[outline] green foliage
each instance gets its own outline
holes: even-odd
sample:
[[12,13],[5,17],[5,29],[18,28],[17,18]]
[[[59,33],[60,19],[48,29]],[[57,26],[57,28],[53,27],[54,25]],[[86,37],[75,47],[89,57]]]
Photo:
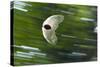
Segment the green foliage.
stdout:
[[[94,30],[96,26],[97,16],[96,18],[97,9],[96,11],[97,7],[96,6],[74,5],[75,4],[70,5],[62,4],[42,3],[30,2],[15,2],[14,5],[14,16],[13,29],[14,49],[14,58],[13,56],[14,61],[14,65],[26,65],[39,64],[43,64],[60,63],[73,62],[88,61],[92,61],[96,60],[97,52],[97,37],[96,39],[97,34],[94,31]],[[58,41],[57,45],[52,45],[47,42],[44,38],[42,34],[42,24],[46,18],[52,15],[56,15],[54,14],[59,14],[64,15],[64,20],[56,31],[58,39]],[[82,19],[82,18],[86,18],[86,19]],[[87,18],[90,20],[86,20]]]

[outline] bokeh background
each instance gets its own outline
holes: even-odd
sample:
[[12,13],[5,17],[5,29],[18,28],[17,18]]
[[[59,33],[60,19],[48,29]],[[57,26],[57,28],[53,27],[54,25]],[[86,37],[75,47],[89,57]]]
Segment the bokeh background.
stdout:
[[[12,15],[11,15],[13,19],[13,22],[11,22],[13,28],[11,32],[13,33],[12,35],[13,43],[11,46],[12,51],[11,58],[12,59],[11,64],[16,66],[23,65],[32,65],[45,64],[64,63],[75,62],[92,61],[96,61],[97,59],[97,6],[80,5],[70,4],[64,4],[46,3],[32,2],[16,1],[12,1],[11,4],[11,14],[14,14]],[[57,45],[52,45],[47,42],[44,38],[42,32],[42,24],[47,18],[48,17],[55,14],[59,14],[64,15],[64,21],[58,26],[60,27],[56,30],[56,34],[58,38],[58,40]]]

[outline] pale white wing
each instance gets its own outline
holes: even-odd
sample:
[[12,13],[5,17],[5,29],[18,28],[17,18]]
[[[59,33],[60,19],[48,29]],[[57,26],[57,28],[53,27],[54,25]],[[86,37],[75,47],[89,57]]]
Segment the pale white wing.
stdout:
[[46,39],[48,43],[52,44],[56,44],[57,42],[57,38],[55,30],[57,29],[60,23],[64,20],[64,16],[62,15],[53,15],[49,17],[43,22],[42,30],[44,38]]

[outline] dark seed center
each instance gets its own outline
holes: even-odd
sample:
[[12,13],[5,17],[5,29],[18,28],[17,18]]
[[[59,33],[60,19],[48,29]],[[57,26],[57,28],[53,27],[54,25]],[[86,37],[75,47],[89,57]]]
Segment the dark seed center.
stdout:
[[48,30],[52,28],[51,27],[50,25],[44,25],[44,28]]

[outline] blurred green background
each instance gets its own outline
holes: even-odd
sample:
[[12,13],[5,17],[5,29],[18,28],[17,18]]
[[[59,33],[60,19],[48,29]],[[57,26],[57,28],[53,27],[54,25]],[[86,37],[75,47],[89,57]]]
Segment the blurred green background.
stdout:
[[[15,66],[22,65],[28,65],[45,64],[64,63],[74,62],[91,61],[96,61],[97,59],[97,34],[96,30],[97,22],[97,7],[95,6],[82,5],[68,4],[61,4],[45,3],[29,2],[17,1],[13,1],[15,2],[11,2],[11,11],[12,9],[14,13],[13,20],[14,18],[13,27],[13,42],[14,42],[12,46],[13,48],[12,59],[15,61],[12,61],[13,65],[17,65]],[[48,17],[55,14],[59,14],[64,15],[64,21],[60,24],[58,29],[56,30],[56,34],[58,38],[58,42],[57,45],[52,45],[47,42],[44,38],[42,34],[42,24],[47,18]]]

